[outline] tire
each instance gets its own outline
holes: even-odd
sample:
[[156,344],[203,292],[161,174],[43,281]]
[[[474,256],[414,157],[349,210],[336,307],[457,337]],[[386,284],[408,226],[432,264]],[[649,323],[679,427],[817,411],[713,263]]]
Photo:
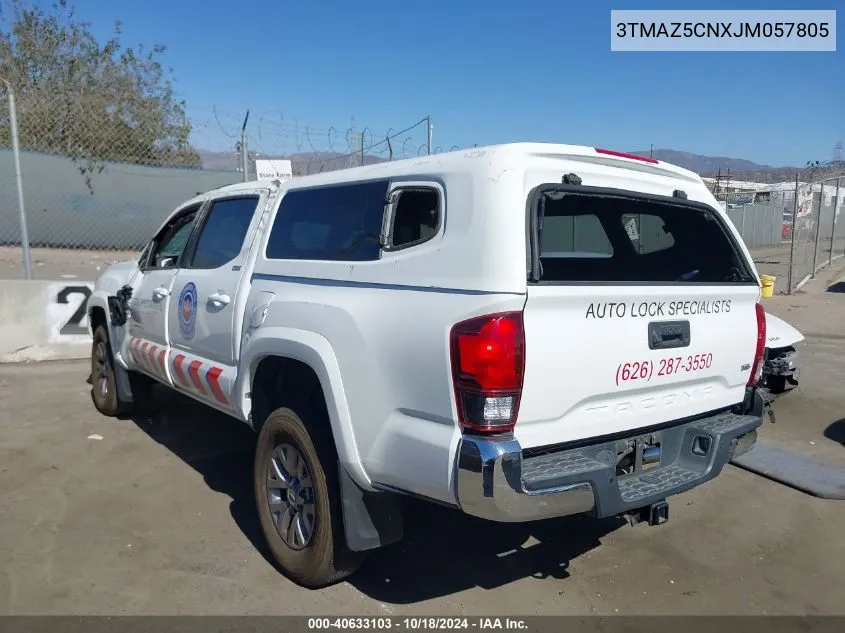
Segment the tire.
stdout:
[[[337,456],[330,430],[323,415],[324,407],[314,406],[304,413],[305,421],[293,410],[283,407],[272,411],[262,426],[257,441],[254,464],[254,487],[259,521],[270,552],[284,574],[300,586],[315,588],[331,584],[350,576],[363,564],[367,554],[352,552],[347,547],[344,533]],[[290,485],[273,489],[273,485],[286,483]],[[304,469],[297,466],[300,461],[305,463]]]
[[108,331],[104,325],[99,325],[94,329],[91,356],[91,396],[96,409],[103,415],[114,417],[126,414],[132,409],[132,403],[121,399],[117,391],[116,378],[114,368],[114,360],[109,340]]

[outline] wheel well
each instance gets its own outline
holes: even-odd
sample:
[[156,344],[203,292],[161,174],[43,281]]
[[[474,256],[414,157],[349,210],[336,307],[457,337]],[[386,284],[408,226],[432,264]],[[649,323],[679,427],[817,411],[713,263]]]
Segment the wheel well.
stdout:
[[[334,442],[324,393],[318,376],[312,367],[305,363],[292,358],[272,356],[263,358],[257,366],[251,385],[252,417],[251,423],[256,432],[260,432],[261,427],[269,414],[279,407],[289,407],[301,417],[318,449],[322,441]],[[359,552],[373,549],[398,542],[403,536],[402,506],[400,497],[393,493],[364,491],[352,479],[347,471],[337,463],[344,534],[348,546],[352,551]],[[332,447],[336,461],[336,443]],[[324,467],[335,468],[324,463]]]
[[107,325],[107,320],[105,311],[100,307],[93,307],[90,312],[89,319],[91,326],[92,331],[101,325]]
[[319,420],[329,425],[329,421],[324,394],[318,376],[311,366],[301,361],[286,357],[270,356],[262,359],[256,369],[251,386],[252,416],[252,427],[258,432],[267,416],[274,410],[283,406],[288,407],[300,414],[306,409],[313,413],[309,421],[313,423]]

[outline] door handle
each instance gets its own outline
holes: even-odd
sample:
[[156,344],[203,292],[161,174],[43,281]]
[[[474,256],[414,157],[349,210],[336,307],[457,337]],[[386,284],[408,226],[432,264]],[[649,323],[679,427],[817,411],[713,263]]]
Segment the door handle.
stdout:
[[231,301],[231,297],[223,291],[219,291],[209,295],[209,301],[217,304],[226,305]]
[[163,287],[156,287],[153,292],[154,298],[162,298],[168,296],[170,292],[169,288]]

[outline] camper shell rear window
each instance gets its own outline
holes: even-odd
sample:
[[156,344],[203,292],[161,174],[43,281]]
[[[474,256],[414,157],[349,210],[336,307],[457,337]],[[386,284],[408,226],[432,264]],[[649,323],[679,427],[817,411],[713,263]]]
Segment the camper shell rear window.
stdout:
[[527,233],[528,247],[528,281],[534,283],[570,284],[574,283],[617,284],[757,284],[756,280],[734,237],[720,215],[709,206],[677,197],[656,196],[621,190],[572,185],[552,184],[538,186],[529,197]]

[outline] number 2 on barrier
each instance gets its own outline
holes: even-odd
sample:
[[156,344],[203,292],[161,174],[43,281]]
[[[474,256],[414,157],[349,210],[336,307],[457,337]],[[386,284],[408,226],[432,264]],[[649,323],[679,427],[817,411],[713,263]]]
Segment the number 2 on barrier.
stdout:
[[86,315],[86,307],[88,299],[92,293],[91,289],[86,286],[67,286],[57,293],[56,297],[59,304],[69,304],[68,296],[75,294],[83,295],[83,299],[76,310],[60,329],[59,332],[62,335],[83,335],[87,334],[87,328],[81,324]]

